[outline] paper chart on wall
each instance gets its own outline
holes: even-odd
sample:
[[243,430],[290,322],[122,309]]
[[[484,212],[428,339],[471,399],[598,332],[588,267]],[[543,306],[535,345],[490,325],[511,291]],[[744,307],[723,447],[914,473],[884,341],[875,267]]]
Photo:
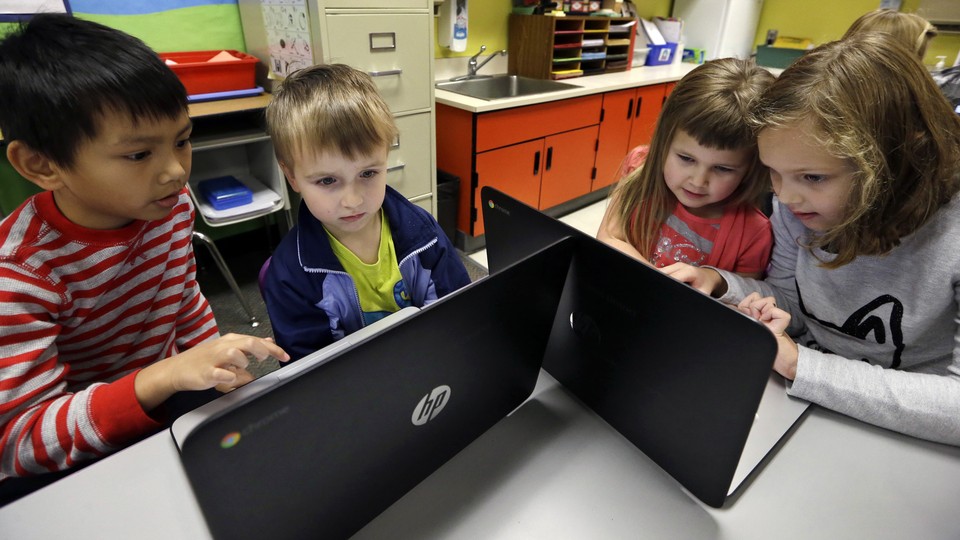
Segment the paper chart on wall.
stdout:
[[261,0],[261,10],[266,34],[270,59],[269,65],[270,79],[282,79],[297,70],[314,64],[310,34],[310,23],[308,10],[304,0]]

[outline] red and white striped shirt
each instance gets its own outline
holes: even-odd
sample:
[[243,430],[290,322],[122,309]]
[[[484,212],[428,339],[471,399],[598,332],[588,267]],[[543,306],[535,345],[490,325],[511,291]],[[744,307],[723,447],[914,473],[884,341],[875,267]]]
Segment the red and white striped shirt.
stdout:
[[192,246],[194,208],[185,190],[174,210],[162,221],[136,221],[119,230],[91,230],[73,224],[59,212],[49,191],[31,198],[0,223],[0,479],[66,469],[79,462],[102,456],[161,426],[142,409],[134,393],[134,377],[139,369],[219,335],[213,314],[195,279],[196,267]]

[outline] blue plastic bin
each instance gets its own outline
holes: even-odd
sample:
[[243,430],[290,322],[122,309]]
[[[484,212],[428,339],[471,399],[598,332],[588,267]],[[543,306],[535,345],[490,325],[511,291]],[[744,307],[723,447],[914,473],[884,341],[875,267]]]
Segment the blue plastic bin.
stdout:
[[673,61],[677,48],[678,44],[669,42],[664,45],[659,45],[649,44],[648,46],[650,50],[647,56],[646,63],[647,66],[667,65]]

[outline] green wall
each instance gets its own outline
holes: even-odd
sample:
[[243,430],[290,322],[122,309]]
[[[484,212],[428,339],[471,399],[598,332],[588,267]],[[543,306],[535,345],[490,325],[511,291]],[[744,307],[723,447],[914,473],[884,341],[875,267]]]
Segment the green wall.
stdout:
[[[159,52],[173,52],[195,50],[208,50],[225,49],[246,51],[242,31],[239,11],[236,4],[218,4],[177,9],[142,15],[106,15],[75,13],[76,17],[93,21],[122,30],[141,39],[152,48]],[[15,23],[0,23],[0,35],[4,34],[16,27]]]

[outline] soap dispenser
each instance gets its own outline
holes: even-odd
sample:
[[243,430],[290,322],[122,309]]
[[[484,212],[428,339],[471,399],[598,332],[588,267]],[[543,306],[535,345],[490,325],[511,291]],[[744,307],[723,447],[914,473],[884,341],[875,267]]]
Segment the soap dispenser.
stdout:
[[441,47],[448,47],[451,51],[462,52],[466,50],[468,30],[467,31],[468,17],[467,0],[447,0],[440,6],[438,26],[438,41]]

